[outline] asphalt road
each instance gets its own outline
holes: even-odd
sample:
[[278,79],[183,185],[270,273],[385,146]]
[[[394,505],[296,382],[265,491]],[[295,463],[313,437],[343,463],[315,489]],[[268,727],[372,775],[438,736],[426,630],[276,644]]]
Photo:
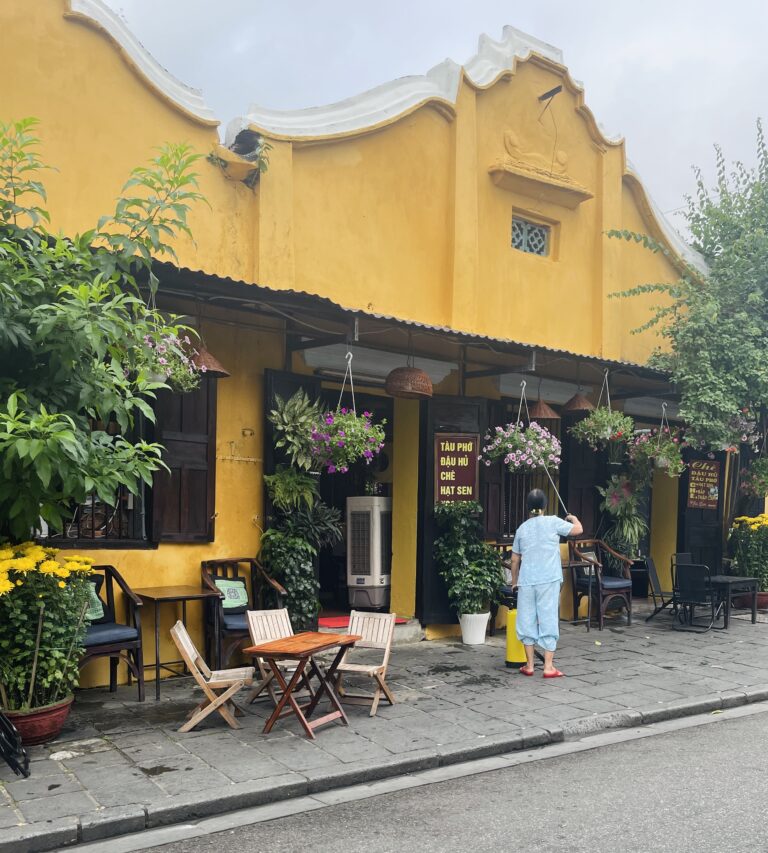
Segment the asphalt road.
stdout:
[[205,853],[224,850],[242,853],[290,853],[294,851],[364,853],[431,853],[435,851],[589,851],[593,853],[641,851],[748,851],[754,853],[768,852],[768,714],[761,714],[618,744],[344,804],[150,849],[156,853]]

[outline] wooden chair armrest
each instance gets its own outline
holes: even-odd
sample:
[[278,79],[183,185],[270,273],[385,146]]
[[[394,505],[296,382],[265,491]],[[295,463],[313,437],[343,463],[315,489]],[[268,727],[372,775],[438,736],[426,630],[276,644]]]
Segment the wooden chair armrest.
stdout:
[[615,558],[620,560],[626,564],[627,566],[631,566],[634,562],[634,560],[623,555],[617,552],[605,543],[603,542],[601,546],[610,554]]
[[103,567],[93,567],[96,568],[104,568],[105,573],[109,573],[120,588],[127,600],[131,602],[134,607],[139,607],[143,606],[143,602],[141,598],[133,592],[117,570],[112,566],[105,566]]
[[220,600],[224,597],[222,593],[216,585],[208,571],[206,569],[202,569],[201,574],[201,579],[203,587],[207,588],[212,591],[217,593]]

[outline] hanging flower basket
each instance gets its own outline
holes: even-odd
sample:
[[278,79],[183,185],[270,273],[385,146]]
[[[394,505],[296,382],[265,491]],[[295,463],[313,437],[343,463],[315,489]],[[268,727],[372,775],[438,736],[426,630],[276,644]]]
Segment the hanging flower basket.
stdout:
[[313,425],[310,436],[310,451],[316,463],[316,467],[329,473],[347,473],[350,465],[363,459],[368,465],[377,456],[383,447],[385,438],[384,427],[386,420],[374,424],[371,412],[366,411],[358,416],[354,410],[342,408],[334,412],[327,412],[319,422]]
[[628,445],[628,455],[633,465],[639,472],[649,469],[653,466],[665,472],[671,478],[679,477],[684,471],[686,466],[682,458],[682,449],[687,445],[679,429],[671,429],[666,425],[659,430],[655,429],[633,436]]
[[498,426],[485,435],[485,445],[479,458],[488,466],[500,458],[510,471],[533,471],[541,469],[557,469],[561,459],[561,443],[551,432],[532,420],[527,428],[522,422],[510,423],[504,426]]
[[607,450],[611,461],[619,461],[622,455],[624,443],[631,437],[634,429],[634,422],[632,418],[618,411],[612,410],[606,407],[599,407],[590,412],[585,418],[570,428],[571,434],[579,441],[587,444],[592,450]]

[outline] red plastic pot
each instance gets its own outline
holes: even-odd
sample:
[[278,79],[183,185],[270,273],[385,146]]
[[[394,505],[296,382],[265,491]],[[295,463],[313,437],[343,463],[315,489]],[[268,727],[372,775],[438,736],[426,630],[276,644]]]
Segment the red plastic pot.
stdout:
[[4,711],[5,715],[9,718],[18,731],[24,745],[33,745],[45,743],[55,738],[60,733],[69,714],[74,697],[70,696],[59,702],[25,711]]

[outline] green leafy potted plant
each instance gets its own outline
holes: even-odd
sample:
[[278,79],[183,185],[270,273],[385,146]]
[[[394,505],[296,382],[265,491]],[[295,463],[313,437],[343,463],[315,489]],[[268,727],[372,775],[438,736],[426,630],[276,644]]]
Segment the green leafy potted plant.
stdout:
[[488,467],[499,458],[511,472],[520,471],[534,471],[538,469],[555,469],[560,465],[561,449],[560,442],[551,432],[533,420],[526,428],[522,422],[512,423],[496,427],[485,435],[485,444],[482,449],[481,458]]
[[[641,500],[638,494],[637,484],[625,475],[612,475],[605,487],[596,487],[603,498],[600,509],[608,514],[612,522],[604,537],[605,542],[619,553],[631,558],[637,554],[640,541],[648,530],[647,522],[641,513]],[[620,566],[611,564],[610,568],[617,570]]]
[[79,678],[78,663],[83,652],[82,644],[87,626],[86,616],[89,599],[89,576],[92,559],[67,555],[62,561],[56,557],[58,551],[27,542],[19,545],[0,547],[0,699],[3,711],[14,723],[25,744],[45,743],[58,735],[68,715]]
[[[768,609],[768,513],[752,517],[743,516],[735,518],[730,533],[729,541],[736,563],[736,575],[758,578],[758,606],[761,610]],[[744,599],[743,604],[748,603]]]
[[579,441],[586,444],[593,450],[607,450],[610,463],[619,463],[623,455],[625,442],[632,436],[634,428],[634,422],[631,417],[620,412],[606,407],[598,407],[592,411],[583,419],[571,427],[570,432]]
[[463,642],[468,645],[483,644],[490,615],[490,606],[497,598],[503,579],[501,564],[498,556],[493,548],[483,541],[483,529],[479,519],[482,508],[478,503],[471,501],[455,501],[435,504],[435,519],[439,532],[434,541],[434,556],[440,573],[446,582],[451,603],[458,613],[461,626]]
[[302,388],[286,400],[276,394],[274,400],[274,407],[267,417],[273,425],[276,437],[274,444],[275,448],[283,450],[294,467],[306,471],[313,470],[315,460],[312,453],[311,431],[322,415],[320,404],[316,401],[311,401]]

